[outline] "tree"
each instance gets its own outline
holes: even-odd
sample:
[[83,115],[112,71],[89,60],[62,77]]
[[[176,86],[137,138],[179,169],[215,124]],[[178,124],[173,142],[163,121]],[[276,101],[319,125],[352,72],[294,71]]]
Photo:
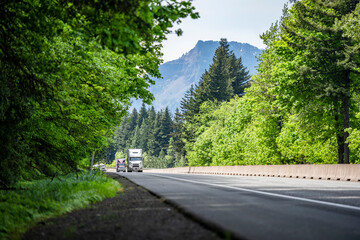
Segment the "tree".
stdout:
[[160,124],[161,112],[158,112],[155,117],[154,124],[153,123],[151,130],[150,128],[149,138],[147,143],[147,147],[149,155],[158,156],[161,149],[160,148]]
[[188,16],[198,18],[190,1],[171,0],[166,3],[160,0],[130,1],[84,1],[24,0],[22,1],[6,1],[1,4],[0,15],[0,65],[1,73],[0,77],[1,111],[0,121],[1,145],[3,149],[1,154],[2,164],[0,174],[0,183],[4,186],[15,183],[23,173],[54,175],[78,170],[79,160],[91,154],[92,150],[106,148],[111,131],[121,120],[130,104],[131,98],[140,98],[149,104],[154,97],[147,89],[153,82],[152,77],[160,77],[158,67],[161,62],[161,43],[175,23]]
[[220,46],[216,49],[215,54],[213,58],[213,62],[210,67],[209,70],[204,73],[197,89],[195,97],[201,100],[197,102],[200,106],[202,102],[210,100],[211,101],[217,100],[221,102],[230,100],[234,93],[232,87],[232,85],[234,74],[230,75],[230,69],[229,60],[232,55],[231,51],[229,50],[229,46],[226,39],[220,39]]
[[137,124],[140,128],[141,126],[144,121],[144,119],[147,119],[148,117],[148,113],[144,103],[142,103],[142,106],[139,112],[137,120]]
[[183,156],[185,155],[185,151],[184,147],[185,145],[182,139],[183,137],[183,118],[179,109],[177,108],[174,115],[172,128],[173,130],[171,134],[170,135],[173,139],[173,147],[175,152],[178,153]]
[[359,64],[356,60],[358,53],[352,53],[348,51],[355,42],[336,26],[336,20],[341,18],[345,15],[351,14],[354,10],[359,1],[355,0],[337,1],[324,1],[312,0],[310,1],[299,1],[294,4],[290,12],[291,13],[283,22],[283,26],[282,38],[287,45],[288,51],[282,51],[281,54],[291,54],[294,60],[292,61],[296,69],[295,78],[297,80],[286,87],[297,100],[301,99],[301,108],[305,108],[310,105],[323,105],[323,111],[327,111],[334,119],[335,123],[334,127],[338,146],[338,163],[349,163],[349,150],[347,140],[348,134],[347,130],[350,126],[350,119],[351,99],[353,93],[353,89],[359,84],[358,77],[359,73],[357,69]]
[[232,86],[233,94],[239,96],[241,96],[245,94],[245,88],[249,87],[250,86],[249,82],[251,78],[250,74],[249,76],[249,71],[247,71],[245,66],[243,65],[241,57],[237,59],[235,56],[235,54],[231,54],[229,61],[229,65],[230,67],[229,72],[230,76],[233,80],[232,81]]
[[198,112],[197,105],[195,101],[195,90],[197,87],[198,86],[194,87],[192,84],[189,89],[186,92],[180,103],[181,111],[181,112],[184,119],[185,120],[193,119],[191,118]]
[[168,148],[171,135],[172,131],[172,121],[168,107],[166,107],[160,118],[160,127],[159,138],[159,142],[161,149],[166,149]]
[[138,115],[139,115],[136,108],[134,108],[130,116],[130,131],[134,131],[137,126],[139,126]]

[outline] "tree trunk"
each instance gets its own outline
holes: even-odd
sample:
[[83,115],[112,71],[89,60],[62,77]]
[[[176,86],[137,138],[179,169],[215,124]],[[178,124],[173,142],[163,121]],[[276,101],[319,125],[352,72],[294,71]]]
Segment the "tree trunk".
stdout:
[[342,135],[338,134],[337,135],[338,152],[338,163],[340,164],[344,163],[344,141],[343,143],[344,137]]
[[349,164],[349,146],[347,142],[346,142],[349,135],[349,134],[346,130],[350,127],[349,118],[350,118],[349,114],[350,104],[350,73],[348,73],[347,76],[345,84],[346,93],[343,100],[344,108],[344,141],[343,139],[344,145],[344,162],[345,164]]
[[[337,132],[336,136],[337,140],[338,152],[338,162],[339,164],[343,164],[344,162],[344,138],[343,131],[340,131],[340,129]],[[339,116],[341,116],[341,110],[340,112],[341,107],[339,106],[338,108],[337,115],[335,115],[335,121],[338,128],[342,128],[341,127],[342,123],[339,122]]]

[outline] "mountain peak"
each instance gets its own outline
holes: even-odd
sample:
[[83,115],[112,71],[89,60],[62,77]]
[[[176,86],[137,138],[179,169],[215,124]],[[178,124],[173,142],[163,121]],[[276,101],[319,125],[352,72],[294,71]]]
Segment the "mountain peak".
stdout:
[[[195,85],[199,81],[202,74],[208,69],[212,62],[215,51],[219,46],[219,41],[208,40],[206,41],[200,40],[196,43],[195,47],[188,52],[184,54],[178,59],[167,62],[161,65],[159,69],[163,78],[155,80],[156,84],[150,87],[150,91],[155,95],[155,100],[153,103],[156,109],[164,109],[168,106],[171,111],[174,112],[176,108],[180,107],[180,102],[186,92],[192,84]],[[263,51],[247,43],[242,43],[231,41],[229,44],[229,49],[234,52],[234,53],[237,58],[241,57],[244,66],[248,69],[250,74],[255,74],[256,72],[257,61],[256,57]],[[138,108],[141,104],[136,103],[136,108]]]

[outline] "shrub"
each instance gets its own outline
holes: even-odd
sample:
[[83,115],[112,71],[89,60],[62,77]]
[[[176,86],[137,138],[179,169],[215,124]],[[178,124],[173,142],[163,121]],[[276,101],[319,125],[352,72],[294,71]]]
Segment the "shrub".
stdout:
[[55,178],[54,180],[49,179],[37,180],[17,183],[16,190],[10,191],[0,190],[0,211],[2,215],[0,222],[0,239],[18,237],[17,235],[25,232],[27,228],[38,221],[59,215],[72,210],[89,206],[89,204],[100,201],[105,198],[110,197],[114,197],[116,193],[121,190],[121,185],[116,181],[108,177],[99,171],[96,171],[94,174],[82,173],[78,175],[72,174]]

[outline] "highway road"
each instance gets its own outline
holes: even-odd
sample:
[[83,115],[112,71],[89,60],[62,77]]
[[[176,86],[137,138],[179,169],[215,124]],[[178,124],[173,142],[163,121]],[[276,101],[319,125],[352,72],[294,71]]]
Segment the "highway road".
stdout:
[[252,177],[214,175],[176,174],[130,173],[119,173],[130,180],[172,203],[201,221],[219,229],[231,232],[233,236],[243,239],[348,239],[360,239],[360,182],[348,182],[283,178]]

